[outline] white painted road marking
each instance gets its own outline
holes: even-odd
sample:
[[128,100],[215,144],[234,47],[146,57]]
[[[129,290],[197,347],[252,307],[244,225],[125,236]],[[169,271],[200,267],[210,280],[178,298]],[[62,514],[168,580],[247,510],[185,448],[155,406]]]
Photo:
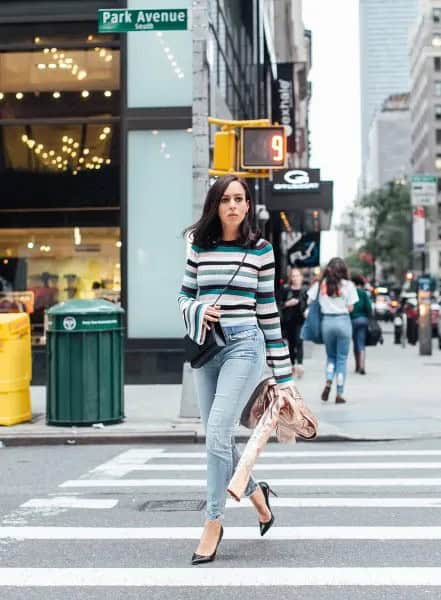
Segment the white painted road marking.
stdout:
[[[441,462],[392,462],[356,463],[350,462],[348,463],[259,463],[254,466],[253,471],[282,471],[349,470],[353,471],[368,470],[436,470],[441,471]],[[169,464],[129,464],[109,466],[105,465],[98,467],[91,472],[95,475],[103,470],[110,477],[121,477],[133,471],[147,472],[152,471],[162,472],[175,471],[206,471],[206,463],[194,464]]]
[[94,499],[71,497],[52,497],[50,498],[35,498],[28,501],[21,505],[22,508],[69,508],[92,509],[112,509],[118,504],[118,500],[114,499]]
[[[16,527],[7,527],[0,527],[0,539],[29,540],[193,540],[199,539],[202,531],[202,527],[153,527],[149,528],[123,527],[119,528],[105,527],[34,527],[30,526]],[[441,540],[441,527],[328,527],[273,527],[268,533],[265,540]],[[224,533],[224,539],[235,540],[261,540],[260,534],[257,527],[228,527]]]
[[[283,487],[419,487],[441,487],[441,478],[337,478],[279,479],[271,478],[271,485],[276,489],[278,486]],[[133,479],[117,480],[109,479],[95,480],[91,479],[77,480],[69,480],[59,485],[62,488],[74,488],[83,487],[87,488],[106,487],[196,487],[206,488],[206,483],[205,479],[164,479]]]
[[83,586],[128,587],[211,587],[304,586],[402,586],[407,587],[422,586],[441,587],[441,568],[437,567],[339,568],[273,568],[267,567],[261,568],[117,568],[0,568],[0,585],[18,587],[63,587],[70,586],[79,587]]
[[[319,457],[354,457],[407,456],[441,456],[441,450],[369,450],[347,451],[264,451],[258,459],[267,458],[295,458],[306,457],[310,458]],[[164,451],[159,458],[205,458],[207,453],[203,451],[187,452],[189,451],[175,452],[170,452]]]
[[[352,498],[354,497],[322,498],[301,497],[297,498],[271,498],[271,507],[306,508],[312,508],[316,507],[323,508],[343,507],[360,508],[441,508],[441,499],[433,498],[388,498],[384,497],[378,498]],[[249,499],[243,498],[240,503],[233,499],[227,499],[227,508],[254,508]]]

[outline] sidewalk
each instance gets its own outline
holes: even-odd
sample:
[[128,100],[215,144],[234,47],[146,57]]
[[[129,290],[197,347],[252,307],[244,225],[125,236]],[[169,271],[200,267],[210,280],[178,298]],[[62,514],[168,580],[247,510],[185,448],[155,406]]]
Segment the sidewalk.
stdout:
[[[319,440],[381,440],[441,437],[441,353],[434,342],[432,357],[419,357],[418,347],[409,346],[404,349],[393,344],[391,329],[385,331],[385,345],[368,349],[366,376],[354,375],[353,370],[353,360],[351,355],[348,365],[348,379],[345,395],[348,401],[347,405],[334,405],[334,390],[327,405],[319,400],[324,381],[325,356],[322,346],[313,347],[311,358],[305,360],[305,375],[297,384],[307,403],[319,419]],[[204,441],[204,434],[198,418],[179,418],[182,385],[150,385],[146,386],[126,386],[125,399],[126,418],[123,423],[105,426],[98,424],[92,427],[66,427],[48,426],[45,422],[45,387],[32,387],[32,401],[33,419],[31,423],[25,423],[10,427],[0,427],[0,441],[7,445],[73,443],[146,443],[187,442],[194,443]],[[238,438],[246,439],[250,433],[241,427]]]

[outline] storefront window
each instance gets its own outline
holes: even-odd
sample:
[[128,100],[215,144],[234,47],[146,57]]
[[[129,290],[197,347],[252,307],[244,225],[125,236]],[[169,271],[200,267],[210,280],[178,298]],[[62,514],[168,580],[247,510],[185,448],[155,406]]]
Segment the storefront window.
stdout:
[[[58,302],[75,298],[90,298],[103,297],[116,302],[120,301],[121,280],[120,257],[120,228],[91,227],[76,227],[65,228],[0,229],[0,312],[9,312],[13,310],[27,310],[31,316],[33,343],[38,343],[43,336],[45,311]],[[31,293],[29,300],[19,292],[23,291]]]
[[0,205],[0,311],[25,310],[31,314],[33,343],[44,343],[45,310],[59,301],[75,298],[105,297],[116,302],[120,301],[121,279],[120,256],[120,94],[120,57],[118,43],[112,36],[96,36],[96,24],[46,24],[0,27]]
[[[128,44],[128,107],[151,107],[192,106],[192,34],[190,29],[183,31],[155,31],[143,33],[135,32],[127,34]],[[154,0],[128,0],[128,7],[134,9],[158,9],[158,2]],[[191,9],[192,0],[181,0],[178,7]]]
[[127,250],[128,262],[128,330],[130,338],[158,338],[179,337],[183,336],[183,324],[177,308],[177,292],[180,286],[184,267],[185,244],[182,235],[182,230],[192,222],[192,131],[180,130],[148,131],[130,131],[128,139],[128,229],[130,233]]

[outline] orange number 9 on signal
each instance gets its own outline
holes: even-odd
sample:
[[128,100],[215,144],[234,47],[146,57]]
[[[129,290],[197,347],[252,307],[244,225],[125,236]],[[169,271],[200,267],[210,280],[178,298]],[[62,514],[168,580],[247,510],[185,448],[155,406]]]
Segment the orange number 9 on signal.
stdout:
[[276,135],[272,136],[272,148],[274,152],[273,157],[274,162],[283,162],[284,158],[284,141],[283,136],[278,134],[279,135]]

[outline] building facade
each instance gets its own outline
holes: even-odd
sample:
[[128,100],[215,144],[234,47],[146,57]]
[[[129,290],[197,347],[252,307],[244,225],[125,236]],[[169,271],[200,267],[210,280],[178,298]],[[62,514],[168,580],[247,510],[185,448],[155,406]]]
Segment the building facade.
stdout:
[[[57,0],[7,1],[0,3],[0,125],[0,310],[24,306],[31,311],[35,383],[45,383],[45,311],[57,302],[73,298],[103,297],[122,304],[126,311],[126,382],[131,383],[175,383],[181,380],[183,323],[176,301],[185,262],[185,243],[181,231],[196,219],[205,197],[214,131],[208,127],[207,116],[238,119],[272,117],[272,89],[279,64],[292,63],[296,113],[305,144],[296,146],[289,160],[299,164],[307,159],[308,38],[300,20],[301,0],[180,0],[179,7],[189,10],[188,30],[97,34],[97,10],[105,8],[158,8],[154,0]],[[266,235],[277,243],[277,214],[263,225]],[[252,182],[257,201],[265,203],[266,187],[259,181]],[[288,21],[278,19],[278,10],[289,16]]]
[[369,129],[376,111],[380,110],[383,103],[391,94],[398,94],[409,91],[410,87],[408,48],[409,29],[413,26],[417,18],[418,10],[418,0],[360,0],[359,9],[360,41],[361,120],[362,126],[362,169],[364,177],[368,153],[368,145]]
[[[411,113],[412,169],[415,174],[423,173],[440,175],[441,171],[441,2],[437,0],[425,0],[420,2],[420,13],[418,21],[411,38],[410,54],[411,60],[411,84],[410,107]],[[439,277],[441,273],[441,221],[440,196],[438,190],[438,200],[437,205],[426,209],[426,268],[431,274]]]
[[390,96],[383,104],[381,110],[376,113],[370,127],[369,136],[369,150],[366,168],[366,193],[379,189],[391,181],[407,179],[411,172],[411,130],[409,100],[409,94],[397,94]]

